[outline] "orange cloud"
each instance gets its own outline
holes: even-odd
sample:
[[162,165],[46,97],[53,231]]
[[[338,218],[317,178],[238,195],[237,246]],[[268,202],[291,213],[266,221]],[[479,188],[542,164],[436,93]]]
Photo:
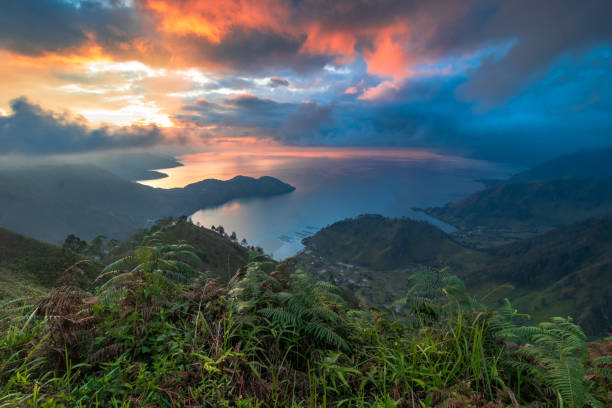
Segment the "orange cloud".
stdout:
[[191,34],[203,37],[214,43],[220,43],[225,36],[234,28],[238,27],[264,29],[281,30],[282,22],[286,20],[290,12],[279,0],[266,0],[252,1],[244,0],[211,2],[193,1],[185,1],[149,0],[146,4],[149,9],[155,12],[161,21],[161,30],[170,33],[182,35]]
[[52,52],[37,56],[22,55],[15,53],[6,54],[8,63],[15,66],[30,67],[70,66],[79,66],[94,62],[105,62],[113,59],[100,45],[85,45],[75,49],[64,53]]
[[306,28],[307,37],[301,49],[301,52],[335,55],[341,55],[345,58],[338,63],[347,62],[356,56],[356,38],[353,32],[336,30],[330,31],[326,31],[318,24],[313,24]]

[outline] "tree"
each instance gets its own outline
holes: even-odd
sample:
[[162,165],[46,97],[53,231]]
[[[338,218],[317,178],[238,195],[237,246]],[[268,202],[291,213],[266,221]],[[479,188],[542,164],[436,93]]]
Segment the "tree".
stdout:
[[86,241],[80,238],[73,234],[69,234],[65,239],[63,245],[63,249],[73,251],[79,253],[81,253],[85,251],[88,245]]
[[225,233],[225,230],[223,226],[221,225],[220,224],[217,228],[217,232],[222,235]]
[[237,236],[236,232],[232,232],[230,236],[230,238],[232,241],[236,241],[237,240]]
[[107,237],[103,235],[99,235],[93,239],[87,250],[87,252],[89,255],[99,259],[103,258],[106,253],[106,245]]

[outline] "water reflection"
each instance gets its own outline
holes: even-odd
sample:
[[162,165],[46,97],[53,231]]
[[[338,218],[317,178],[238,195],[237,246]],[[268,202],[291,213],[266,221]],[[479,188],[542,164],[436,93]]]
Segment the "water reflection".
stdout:
[[[400,149],[329,149],[305,148],[295,149],[283,148],[268,152],[212,152],[180,157],[185,166],[167,170],[168,178],[145,183],[160,187],[177,187],[206,178],[228,179],[238,174],[253,176],[271,175],[294,185],[297,189],[290,194],[264,199],[246,199],[233,201],[217,208],[199,210],[191,218],[207,227],[222,224],[228,233],[235,231],[241,239],[246,238],[250,244],[259,245],[278,260],[293,255],[302,248],[301,239],[338,220],[366,213],[376,213],[394,217],[405,216],[421,219],[429,219],[424,214],[413,211],[412,207],[425,207],[438,205],[458,199],[483,187],[476,179],[505,177],[510,171],[490,163],[453,156],[446,156],[422,150]],[[447,231],[450,227],[430,219],[429,220]]]

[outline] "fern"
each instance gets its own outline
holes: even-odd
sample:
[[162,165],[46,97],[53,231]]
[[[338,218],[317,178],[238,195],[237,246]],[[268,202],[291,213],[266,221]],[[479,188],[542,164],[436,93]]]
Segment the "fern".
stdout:
[[526,345],[519,349],[519,353],[534,359],[539,364],[531,369],[531,373],[537,375],[549,386],[557,392],[560,404],[572,408],[583,408],[586,404],[597,405],[596,399],[589,393],[588,386],[584,380],[585,372],[584,364],[587,352],[586,337],[580,328],[568,319],[556,317],[547,322],[541,323],[536,327],[529,327],[508,325],[499,332],[507,338],[525,341]]
[[428,267],[420,270],[412,275],[409,279],[413,284],[405,296],[394,303],[394,306],[400,308],[407,306],[411,315],[415,315],[421,323],[432,325],[447,321],[450,314],[455,313],[458,309],[471,307],[475,304],[469,296],[465,285],[459,278],[454,275],[449,274],[448,268],[434,268]]

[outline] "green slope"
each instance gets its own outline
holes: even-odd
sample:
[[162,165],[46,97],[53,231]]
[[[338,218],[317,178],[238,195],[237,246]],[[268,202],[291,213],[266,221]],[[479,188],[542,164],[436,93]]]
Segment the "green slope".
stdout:
[[405,219],[391,219],[378,216],[366,216],[335,223],[304,241],[308,249],[297,257],[309,272],[330,280],[353,291],[367,303],[377,305],[387,305],[404,294],[409,286],[408,277],[422,266],[449,266],[452,272],[464,279],[468,287],[481,301],[497,306],[506,296],[522,311],[533,315],[535,321],[542,321],[553,315],[574,317],[590,335],[602,335],[612,328],[612,218],[596,218],[553,230],[532,238],[482,251],[465,248],[438,229],[426,223]]
[[[55,246],[32,239],[2,228],[0,228],[0,299],[42,294],[52,287],[61,276],[64,270],[83,258],[82,256]],[[93,266],[82,266],[89,277],[94,277],[100,271],[94,264]]]
[[383,217],[379,215],[363,215],[358,217],[337,222],[319,231],[315,235],[304,240],[305,245],[319,254],[326,257],[343,262],[379,270],[387,270],[400,268],[415,264],[442,262],[448,262],[459,258],[466,253],[470,251],[455,242],[446,234],[436,227],[426,222],[403,218],[396,219]]
[[296,257],[299,263],[309,272],[335,283],[344,289],[346,297],[354,302],[380,306],[387,306],[404,295],[412,284],[408,278],[415,272],[425,266],[450,266],[455,274],[462,275],[467,272],[481,267],[486,259],[486,254],[463,247],[438,228],[426,222],[403,218],[395,219],[374,215],[365,215],[332,224],[303,241],[307,249]]
[[[508,296],[521,311],[532,314],[536,321],[542,320],[552,315],[571,316],[575,318],[588,334],[599,335],[612,330],[612,265],[612,218],[596,218],[554,230],[536,237],[489,250],[490,262],[483,268],[465,277],[467,285],[481,295],[487,295],[488,302],[495,303]],[[505,288],[491,291],[503,284],[511,284],[514,288]]]
[[[66,269],[85,257],[70,251],[0,228],[0,299],[42,294],[55,285]],[[249,257],[248,249],[215,232],[192,224],[184,219],[169,219],[161,221],[151,228],[142,230],[121,244],[104,262],[109,262],[128,253],[141,244],[144,237],[159,231],[157,238],[166,243],[185,242],[195,247],[197,256],[202,260],[200,267],[211,277],[217,277],[224,281],[228,281],[238,268],[248,263]],[[91,282],[100,271],[99,264],[95,264],[82,266],[87,275],[87,280]],[[85,280],[82,284],[87,285]]]
[[160,231],[157,237],[166,243],[186,242],[196,248],[197,254],[202,261],[201,268],[211,276],[220,278],[224,281],[228,281],[238,268],[248,263],[249,257],[248,249],[209,229],[195,225],[183,218],[175,219],[169,218],[160,221],[153,227],[141,231],[122,244],[115,252],[119,256],[123,256],[127,252],[140,245],[144,237]]
[[560,180],[544,181],[522,184],[507,184],[491,187],[471,195],[463,200],[440,207],[424,210],[430,215],[462,229],[473,230],[480,228],[491,230],[506,230],[534,232],[580,221],[592,217],[612,215],[612,179]]

